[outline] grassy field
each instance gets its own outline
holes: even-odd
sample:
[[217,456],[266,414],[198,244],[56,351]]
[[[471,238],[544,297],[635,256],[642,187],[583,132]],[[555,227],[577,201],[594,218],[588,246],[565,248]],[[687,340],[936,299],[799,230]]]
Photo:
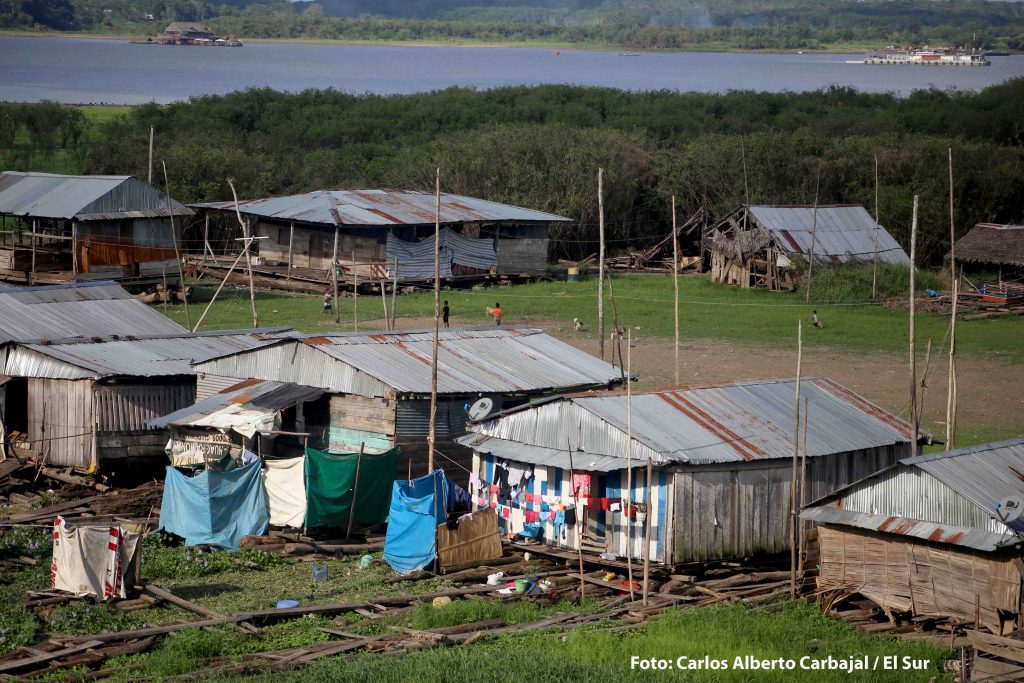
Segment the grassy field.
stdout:
[[[857,352],[894,352],[906,350],[908,334],[907,310],[870,302],[856,287],[816,286],[811,304],[805,303],[803,294],[773,293],[761,290],[743,290],[715,285],[708,277],[682,277],[681,292],[681,326],[683,339],[721,340],[743,344],[795,347],[798,319],[808,328],[811,311],[816,310],[826,326],[812,335],[805,333],[805,344]],[[486,307],[501,303],[507,324],[551,323],[556,329],[571,330],[573,318],[580,318],[586,325],[581,337],[596,338],[596,277],[577,282],[545,282],[480,290],[446,290],[441,297],[450,301],[452,326],[488,325]],[[652,275],[621,275],[612,281],[619,325],[631,327],[634,337],[673,337],[673,286],[671,277]],[[340,326],[321,314],[320,297],[261,292],[256,295],[261,326],[291,326],[306,332],[352,331],[354,300],[346,297],[340,298]],[[1010,317],[966,322],[958,326],[958,347],[963,354],[1024,360],[1024,318]],[[203,323],[203,329],[228,329],[250,327],[252,321],[247,289],[225,290]],[[399,321],[433,316],[433,292],[423,291],[398,297]],[[916,324],[922,352],[928,338],[938,347],[948,332],[948,317],[921,313]],[[384,326],[381,297],[362,295],[357,302],[361,329],[379,329]],[[205,280],[195,288],[199,299],[207,302],[215,286]],[[181,305],[169,307],[168,316],[184,324],[184,309]],[[611,300],[606,304],[607,326],[611,329],[613,314]],[[193,323],[206,303],[192,305]],[[938,278],[928,275],[933,285]]]
[[[451,683],[499,680],[561,681],[649,680],[653,674],[671,680],[718,681],[904,681],[951,680],[941,672],[941,662],[953,653],[925,645],[859,635],[851,626],[825,617],[813,604],[784,602],[768,612],[737,606],[668,612],[632,632],[610,633],[600,626],[568,631],[508,635],[476,645],[416,652],[399,657],[368,653],[333,657],[307,669],[265,676],[266,681],[406,681]],[[143,576],[206,608],[227,612],[269,607],[282,598],[298,599],[305,605],[338,603],[401,593],[430,592],[446,587],[441,579],[384,585],[390,570],[381,563],[361,571],[357,558],[329,561],[330,580],[313,590],[309,565],[298,560],[249,550],[238,553],[197,554],[181,548],[161,547],[153,535],[145,543]],[[252,652],[314,644],[332,638],[319,628],[338,628],[363,635],[387,634],[389,625],[426,629],[500,618],[511,624],[528,622],[556,612],[591,612],[598,603],[562,601],[543,606],[527,600],[510,602],[463,600],[439,610],[428,604],[375,622],[353,613],[334,620],[322,617],[290,620],[265,627],[261,636],[241,634],[226,628],[179,632],[162,640],[152,652],[110,660],[107,667],[134,667],[115,677],[121,680],[157,680],[190,672],[201,678],[206,658],[225,656],[241,661]],[[47,633],[79,635],[196,619],[194,615],[166,605],[128,614],[84,600],[52,608],[42,623],[18,606],[27,589],[48,586],[49,544],[45,528],[3,532],[0,547],[37,558],[37,567],[0,571],[0,653]],[[853,656],[908,656],[929,661],[926,670],[911,672],[872,671],[853,674],[813,671],[760,672],[724,671],[711,673],[653,672],[630,669],[631,656],[675,659],[681,656],[729,660],[746,655],[762,659],[810,657],[843,659]],[[58,680],[84,680],[85,670],[80,676],[62,677]]]

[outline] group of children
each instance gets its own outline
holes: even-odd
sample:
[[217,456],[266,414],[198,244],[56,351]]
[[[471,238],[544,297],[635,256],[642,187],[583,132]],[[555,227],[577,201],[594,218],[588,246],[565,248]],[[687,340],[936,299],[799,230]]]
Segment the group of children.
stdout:
[[[500,303],[496,303],[494,307],[486,307],[487,313],[492,319],[495,326],[502,326],[503,312]],[[322,311],[322,315],[326,315],[332,312],[333,300],[333,292],[329,289],[324,294],[322,300],[323,304]],[[450,308],[448,299],[444,301],[441,313],[444,328],[449,328]]]

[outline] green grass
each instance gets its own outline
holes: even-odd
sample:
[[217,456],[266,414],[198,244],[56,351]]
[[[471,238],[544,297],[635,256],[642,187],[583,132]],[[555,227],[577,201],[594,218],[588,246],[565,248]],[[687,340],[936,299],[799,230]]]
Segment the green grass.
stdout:
[[[681,332],[683,339],[718,340],[742,344],[794,347],[798,319],[808,328],[811,312],[816,309],[825,326],[823,330],[805,331],[805,345],[855,352],[904,352],[907,346],[908,320],[907,310],[869,303],[866,295],[854,288],[830,284],[823,277],[813,289],[812,303],[804,303],[804,295],[740,289],[714,284],[708,277],[682,277]],[[596,277],[577,282],[545,282],[475,291],[458,289],[441,293],[450,302],[453,326],[488,325],[486,307],[501,302],[507,324],[548,323],[552,333],[572,335],[572,318],[582,318],[587,328],[576,336],[596,338]],[[651,275],[617,275],[613,283],[619,324],[631,326],[634,336],[672,338],[672,277]],[[352,331],[353,299],[339,299],[341,324],[321,315],[320,297],[261,292],[256,295],[261,326],[291,326],[306,332]],[[1024,361],[1024,317],[1007,317],[963,322],[958,327],[958,349],[963,354]],[[252,322],[247,289],[225,289],[202,325],[204,330],[249,328]],[[923,313],[917,319],[918,344],[923,349],[929,337],[938,349],[948,331],[948,316]],[[399,318],[433,316],[433,293],[425,291],[398,297]],[[380,296],[359,296],[360,329],[382,329],[383,319]],[[195,288],[200,299],[208,300],[215,286],[208,280]],[[178,322],[186,322],[182,306],[170,306],[167,313]],[[191,305],[193,324],[205,306],[205,302]],[[610,300],[606,306],[606,324],[611,328],[612,308]]]
[[[753,612],[742,606],[667,612],[644,627],[628,634],[609,633],[598,628],[574,629],[564,633],[538,633],[505,636],[490,642],[471,646],[413,652],[396,658],[367,654],[336,657],[304,670],[262,677],[260,681],[357,681],[451,683],[502,680],[525,680],[533,682],[682,680],[728,682],[763,681],[926,681],[935,676],[940,680],[951,680],[941,672],[940,662],[953,653],[932,647],[858,635],[851,626],[828,619],[813,605],[791,603],[778,613]],[[735,657],[746,655],[765,658],[833,657],[903,655],[929,660],[928,671],[908,672],[869,671],[852,675],[837,672],[803,671],[768,672],[731,670]],[[677,671],[652,672],[629,667],[633,655],[644,658],[658,657],[674,661],[680,656],[728,660],[729,670],[710,673],[692,673]]]

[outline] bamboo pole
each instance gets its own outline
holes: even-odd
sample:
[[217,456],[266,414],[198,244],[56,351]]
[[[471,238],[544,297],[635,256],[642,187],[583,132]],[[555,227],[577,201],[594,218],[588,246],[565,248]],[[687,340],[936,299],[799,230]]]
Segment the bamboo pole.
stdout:
[[[580,596],[582,599],[585,595],[585,587],[584,568],[582,552],[582,541],[583,539],[582,526],[584,522],[582,515],[577,514],[577,521],[578,537],[577,548],[580,582]],[[567,449],[570,467],[570,487],[572,495],[573,505],[573,509],[578,513],[579,509],[575,483],[575,472],[573,458],[573,450],[567,436]]]
[[165,200],[171,227],[172,238],[179,275],[179,282],[182,293],[182,298],[187,327],[191,329],[191,320],[188,302],[187,289],[183,271],[182,259],[178,243],[178,236],[175,227],[174,217],[171,213],[169,180],[166,167],[166,163],[162,159],[162,166],[165,183]]
[[391,315],[390,328],[393,332],[396,328],[396,308],[397,296],[398,274],[398,260],[396,256],[393,260],[392,287],[391,300]]
[[[624,368],[621,344],[622,339],[619,330],[617,316],[617,307],[612,286],[612,280],[610,268],[606,273],[608,284],[609,297],[611,302],[613,317],[613,326],[616,342],[618,354],[620,373],[620,377],[624,382],[626,376]],[[613,366],[616,349],[612,348],[612,354]]]
[[356,510],[361,462],[364,452],[365,446],[365,442],[361,442],[357,457],[357,463],[353,488],[353,495],[350,507],[350,511],[345,538],[347,542],[350,538],[354,522],[355,510]]
[[646,480],[645,503],[644,548],[643,591],[643,605],[647,607],[649,596],[650,568],[651,525],[652,505],[652,487],[653,465],[651,457],[648,456],[647,461]]
[[236,258],[228,270],[213,296],[194,327],[192,329],[193,334],[197,331],[223,288],[236,267],[243,257],[247,253],[252,240],[246,238],[243,249]]
[[953,297],[951,307],[950,359],[948,383],[946,436],[945,450],[951,450],[956,448],[956,420],[958,387],[957,368],[955,354],[956,322],[959,293],[959,277],[955,277],[953,284]]
[[948,365],[945,450],[949,451],[955,448],[955,432],[953,415],[955,400],[956,344],[956,315],[958,300],[959,280],[956,269],[954,202],[953,169],[952,149],[948,149],[949,201],[950,236],[950,265],[951,287],[952,292],[950,330],[950,344]]
[[821,165],[819,161],[816,178],[816,185],[814,203],[812,211],[812,236],[809,254],[807,288],[805,294],[805,302],[809,302],[810,299],[813,277],[814,249],[816,245],[816,221],[819,198],[820,176]]
[[148,156],[148,184],[152,186],[153,180],[153,170],[154,148],[154,126],[151,126],[149,133]]
[[[801,513],[806,504],[807,487],[806,483],[808,448],[809,402],[807,398],[804,398],[803,419],[803,436],[802,453],[800,469],[800,475],[799,508]],[[806,546],[806,524],[798,518],[799,532],[799,541],[798,562],[802,571],[805,562]]]
[[340,228],[337,224],[335,226],[332,253],[332,257],[330,266],[331,270],[331,280],[333,288],[332,299],[333,299],[335,323],[340,324],[339,286],[338,281],[338,248]]
[[385,275],[380,282],[380,290],[382,302],[385,326],[388,331],[392,329],[390,320],[391,320],[388,308],[387,295],[387,283],[388,281]]
[[430,421],[428,429],[428,473],[434,471],[434,454],[436,438],[437,382],[438,374],[437,370],[439,339],[440,309],[440,219],[441,205],[440,182],[440,168],[436,168],[435,185],[435,224],[434,257],[434,321],[431,368],[431,384]]
[[603,195],[603,168],[598,168],[598,200],[599,222],[599,272],[598,295],[598,321],[599,343],[599,356],[603,361],[605,350],[605,330],[604,297],[605,251],[605,229]]
[[[632,543],[633,539],[632,518],[633,499],[632,480],[632,458],[633,454],[631,388],[632,382],[627,380],[627,475],[627,505],[624,510],[624,514],[626,526],[626,537],[627,563],[630,600],[635,601],[633,583],[633,552]],[[631,376],[631,328],[627,333],[627,374]]]
[[287,268],[287,275],[286,280],[290,280],[293,266],[293,252],[294,230],[294,222],[292,221],[289,225],[288,259]]
[[872,301],[876,298],[877,292],[878,254],[879,220],[880,216],[879,211],[879,192],[878,169],[878,157],[875,153],[874,158],[875,192],[875,199],[874,203],[875,215],[875,227],[873,245],[872,291],[871,295]]
[[30,284],[35,284],[36,262],[36,248],[38,225],[37,219],[33,219],[32,224],[31,262],[31,269]]
[[[359,283],[358,278],[358,273],[353,270],[353,331],[358,333],[358,325],[359,321],[358,314],[358,287]],[[339,304],[339,301],[334,303]]]
[[797,514],[797,468],[799,452],[800,406],[800,401],[802,377],[802,320],[798,320],[797,361],[797,376],[795,396],[795,408],[792,465],[790,494],[791,502],[791,525],[790,534],[791,556],[791,579],[790,583],[791,595],[794,599],[797,595],[797,560],[798,540],[796,528]]
[[680,383],[680,369],[679,365],[680,347],[680,324],[679,301],[680,297],[679,268],[676,202],[675,195],[672,195],[672,218],[673,252],[674,310],[674,382],[677,387]]
[[917,390],[915,320],[915,303],[916,240],[918,209],[918,195],[914,195],[911,233],[910,254],[909,291],[909,352],[910,374],[910,409],[912,432],[911,432],[914,454],[918,453],[919,416],[917,410]]
[[924,370],[920,385],[918,410],[917,413],[919,416],[924,414],[925,398],[926,390],[928,386],[928,377],[930,373],[930,357],[932,345],[932,338],[929,336],[926,348],[926,354],[924,364]]
[[242,253],[245,257],[250,296],[250,300],[253,319],[253,328],[259,328],[257,310],[255,302],[255,297],[251,258],[251,245],[254,238],[250,236],[248,221],[243,220],[240,210],[236,191],[232,181],[228,179],[228,183],[233,195],[236,216],[242,228],[245,241],[245,247]]

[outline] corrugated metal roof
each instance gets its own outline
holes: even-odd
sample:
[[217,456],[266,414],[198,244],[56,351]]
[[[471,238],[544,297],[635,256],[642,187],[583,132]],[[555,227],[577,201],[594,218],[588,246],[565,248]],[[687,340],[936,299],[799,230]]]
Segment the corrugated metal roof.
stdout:
[[[632,429],[635,443],[633,457],[645,461],[649,454],[656,463],[706,464],[792,457],[793,441],[795,380],[771,380],[635,392],[632,399]],[[469,427],[470,431],[517,443],[564,450],[566,445],[589,454],[624,457],[627,447],[627,396],[622,390],[614,393],[569,395],[558,401],[515,409]],[[909,425],[849,390],[825,378],[810,378],[803,381],[801,395],[809,404],[808,457],[815,457],[909,442]]]
[[166,428],[172,426],[232,430],[251,437],[256,431],[272,430],[278,413],[299,403],[316,400],[324,393],[321,389],[288,383],[243,381],[189,407],[147,422],[150,428]]
[[181,335],[187,330],[147,305],[139,301],[121,287],[111,282],[99,282],[22,288],[6,287],[0,288],[0,342],[54,340],[96,336],[107,337],[112,335],[137,336]]
[[545,466],[589,472],[607,472],[624,469],[628,464],[627,458],[589,454],[582,451],[574,451],[571,461],[567,450],[526,445],[521,443],[494,438],[486,435],[469,433],[455,440],[462,445],[484,453],[489,453],[499,458]]
[[213,356],[251,349],[277,342],[270,334],[283,331],[290,328],[272,328],[263,330],[208,332],[193,335],[95,341],[80,341],[49,344],[31,344],[19,345],[9,351],[4,372],[8,376],[62,379],[79,379],[118,376],[147,377],[196,374],[192,363]]
[[7,171],[0,174],[0,214],[54,219],[107,220],[134,217],[141,218],[174,215],[191,215],[193,211],[171,198],[169,211],[164,193],[130,176],[79,176]]
[[[239,201],[237,206],[241,212],[274,220],[328,225],[356,226],[433,225],[435,221],[435,194],[408,190],[382,189],[335,191],[322,190],[296,195]],[[544,212],[468,197],[443,193],[441,197],[441,223],[452,223],[490,221],[533,222],[570,221],[570,219]],[[236,205],[233,200],[189,205],[194,208],[233,211]]]
[[[1024,520],[1002,523],[998,506],[1009,498],[1024,502],[1024,438],[986,444],[932,455],[909,458],[810,504],[805,512],[806,518],[844,524],[872,530],[914,536],[931,541],[988,550],[1004,545],[1024,542],[1009,526],[1024,534]],[[846,516],[834,511],[846,511]]]
[[[816,212],[812,206],[784,206],[752,205],[747,208],[755,222],[772,233],[779,247],[790,253],[809,255],[812,251],[816,261],[831,263],[852,260],[872,260],[875,248],[876,230],[875,221],[862,205],[818,206]],[[883,226],[877,226],[877,246],[879,261],[896,265],[910,266],[910,257]]]
[[[340,392],[375,396],[388,387],[401,394],[428,394],[431,390],[432,331],[354,333],[337,335],[304,335],[284,334],[280,345],[197,364],[197,369],[217,375],[257,377],[261,379],[296,382]],[[476,329],[447,329],[439,333],[438,392],[444,394],[534,392],[538,391],[605,386],[620,379],[620,371],[612,365],[545,334],[539,329],[507,327]]]

